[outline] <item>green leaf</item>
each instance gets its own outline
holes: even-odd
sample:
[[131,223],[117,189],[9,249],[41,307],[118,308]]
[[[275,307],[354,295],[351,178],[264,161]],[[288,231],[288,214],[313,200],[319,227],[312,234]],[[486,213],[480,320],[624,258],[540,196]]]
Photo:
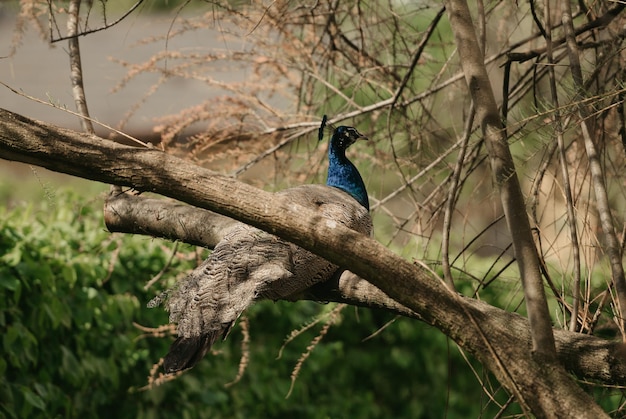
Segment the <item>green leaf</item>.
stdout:
[[62,355],[61,366],[61,371],[64,377],[74,384],[79,384],[83,375],[81,370],[80,364],[74,355],[66,346],[62,345],[61,348]]
[[11,276],[3,273],[0,273],[0,287],[7,289],[11,291],[17,291],[20,286],[20,282],[15,276]]
[[21,261],[22,257],[22,253],[23,247],[22,243],[18,243],[8,252],[3,255],[0,259],[5,266],[15,266]]
[[67,265],[65,265],[62,270],[61,274],[64,280],[70,288],[73,288],[75,284],[77,281],[77,275],[76,271],[73,266]]
[[45,404],[43,400],[35,393],[27,387],[22,387],[22,394],[26,403],[40,410],[45,410]]

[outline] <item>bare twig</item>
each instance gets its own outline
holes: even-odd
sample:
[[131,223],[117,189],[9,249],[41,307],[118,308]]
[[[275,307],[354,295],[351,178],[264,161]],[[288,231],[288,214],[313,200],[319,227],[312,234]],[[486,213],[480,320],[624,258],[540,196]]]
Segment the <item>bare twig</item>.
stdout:
[[540,30],[544,34],[547,48],[546,53],[548,64],[548,70],[552,100],[555,110],[553,114],[553,118],[557,140],[559,158],[561,169],[561,173],[563,184],[563,190],[566,199],[567,217],[571,242],[571,246],[574,266],[573,275],[574,286],[572,292],[572,304],[569,328],[572,331],[576,331],[578,322],[578,316],[580,299],[581,266],[579,244],[575,213],[567,161],[565,151],[565,147],[563,135],[563,126],[559,109],[559,100],[557,91],[552,48],[552,27],[550,18],[551,14],[550,9],[550,2],[545,2],[544,10],[545,22],[545,29],[540,26]]
[[144,286],[144,290],[149,289],[152,285],[160,280],[164,274],[169,268],[177,252],[180,242],[176,241],[171,251],[170,256],[165,264],[157,274],[147,282]]
[[250,331],[249,333],[250,325],[249,318],[245,315],[241,317],[238,323],[241,330],[242,334],[241,350],[242,352],[240,360],[236,377],[231,381],[223,385],[228,388],[239,382],[243,376],[247,367],[249,363],[250,355]]
[[[45,101],[35,97],[16,90],[8,85],[0,81],[0,85],[5,87],[15,94],[26,98],[33,101],[62,111],[71,114],[80,118],[85,118],[84,116],[78,113],[65,108],[60,107],[53,103]],[[150,146],[146,143],[145,143],[134,137],[116,129],[106,124],[100,122],[92,118],[88,118],[90,122],[104,128],[129,140],[135,143],[144,147],[149,148]]]
[[[589,120],[590,113],[586,106],[577,101],[577,109],[581,119],[580,125],[591,173],[591,177],[596,203],[605,240],[605,250],[609,258],[613,282],[617,296],[617,308],[618,324],[624,340],[626,341],[626,278],[622,262],[621,247],[617,237],[611,212],[604,174],[599,153],[592,137],[592,129],[589,125]],[[584,85],[578,50],[572,18],[570,2],[562,2],[562,18],[570,62],[570,68],[577,92],[577,97],[584,97]]]
[[[135,4],[130,7],[123,15],[114,21],[109,23],[105,21],[104,25],[98,28],[80,31],[81,32],[76,31],[72,33],[68,32],[67,36],[61,36],[56,38],[53,36],[52,29],[50,31],[50,42],[53,43],[80,37],[80,36],[84,36],[104,30],[108,29],[116,25],[122,21],[141,5],[143,2],[143,0],[138,0]],[[50,10],[50,19],[53,19],[52,10]],[[49,26],[52,28],[52,25]]]
[[442,268],[446,284],[454,290],[454,283],[451,272],[450,265],[449,254],[451,222],[457,198],[460,192],[458,188],[461,174],[463,168],[468,142],[471,135],[475,116],[475,107],[472,101],[466,121],[459,152],[450,185],[444,214],[444,218],[442,230]]

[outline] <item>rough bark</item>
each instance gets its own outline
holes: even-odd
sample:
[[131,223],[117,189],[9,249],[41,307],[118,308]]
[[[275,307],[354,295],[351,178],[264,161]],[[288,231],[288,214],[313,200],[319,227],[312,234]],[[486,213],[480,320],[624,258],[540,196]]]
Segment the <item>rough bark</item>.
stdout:
[[[131,187],[139,191],[150,191],[229,216],[263,229],[311,250],[336,264],[346,267],[375,286],[366,285],[364,280],[347,275],[341,278],[337,287],[316,290],[328,300],[348,301],[360,305],[385,307],[422,320],[438,328],[481,361],[534,415],[550,417],[600,417],[594,403],[586,404],[585,395],[577,402],[563,392],[563,377],[557,374],[557,379],[530,355],[531,339],[527,320],[519,316],[451,292],[442,281],[425,268],[402,259],[371,239],[316,216],[296,205],[287,205],[271,193],[265,192],[153,149],[141,149],[121,145],[93,136],[59,128],[0,110],[0,158],[24,162],[88,179]],[[625,383],[626,362],[621,345],[564,331],[556,331],[556,338],[560,359],[566,367],[580,377],[612,383]],[[213,241],[220,235],[214,232],[204,234],[196,233],[194,237],[211,237]],[[218,218],[224,229],[230,224],[222,218]],[[210,214],[203,221],[208,222]]]
[[113,189],[104,205],[104,221],[109,231],[145,235],[163,238],[174,241],[178,240],[189,244],[213,248],[237,221],[210,211],[200,209],[169,200],[147,198],[127,193],[119,193]]

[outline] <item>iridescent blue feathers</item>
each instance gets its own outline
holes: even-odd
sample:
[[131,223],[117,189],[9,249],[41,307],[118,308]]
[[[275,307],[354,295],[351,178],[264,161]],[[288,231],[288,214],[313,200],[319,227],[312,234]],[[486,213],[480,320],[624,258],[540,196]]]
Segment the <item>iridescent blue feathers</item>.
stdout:
[[[346,157],[346,149],[359,139],[367,140],[367,137],[358,132],[355,128],[346,126],[340,126],[333,129],[328,153],[329,165],[327,180],[327,185],[340,189],[348,193],[354,198],[364,207],[369,210],[369,202],[366,188],[358,170]],[[318,133],[318,139],[321,141],[324,135],[324,130],[327,124],[327,116],[324,114]]]

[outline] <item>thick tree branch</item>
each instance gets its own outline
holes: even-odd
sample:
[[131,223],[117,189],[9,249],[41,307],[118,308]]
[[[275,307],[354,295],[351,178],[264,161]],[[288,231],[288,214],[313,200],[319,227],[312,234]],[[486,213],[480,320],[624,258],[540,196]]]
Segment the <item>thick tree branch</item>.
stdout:
[[[481,361],[513,393],[536,397],[538,406],[530,405],[533,412],[538,415],[555,416],[560,411],[577,414],[581,417],[600,417],[597,410],[585,398],[585,394],[570,406],[557,405],[563,395],[563,384],[530,357],[530,338],[527,321],[519,316],[458,295],[447,289],[440,280],[424,268],[404,260],[373,240],[318,216],[298,205],[287,205],[278,197],[153,149],[141,149],[121,145],[93,136],[59,128],[0,110],[0,158],[28,163],[92,180],[129,186],[141,191],[151,191],[235,218],[289,240],[324,257],[335,264],[349,267],[352,271],[373,284],[398,303],[406,307],[422,320],[438,328]],[[624,363],[619,347],[594,338],[563,332],[572,337],[564,340],[568,354],[579,340],[582,346],[596,343],[601,350],[569,360],[568,369],[576,370],[584,369],[586,364],[605,365],[604,372],[593,377],[623,381]],[[349,293],[345,290],[333,291],[338,299]],[[549,415],[541,406],[553,408]],[[360,281],[356,280],[354,289],[358,290]],[[603,359],[592,358],[597,352]]]
[[[227,230],[239,222],[207,210],[188,206],[175,201],[149,198],[127,194],[111,194],[105,203],[104,214],[107,228],[111,231],[135,234],[143,234],[213,248],[221,239]],[[598,338],[554,329],[559,359],[572,372],[579,377],[588,380],[597,380],[608,384],[626,381],[626,363],[621,354],[624,349],[619,342],[611,342]],[[319,284],[305,295],[293,297],[292,301],[299,298],[344,303],[367,308],[384,309],[409,318],[422,319],[418,314],[397,302],[373,285],[349,271],[345,271],[336,282]],[[520,342],[530,342],[528,320],[522,317],[488,305],[482,302],[463,298],[464,302],[471,305],[489,319],[485,327],[490,327],[491,322],[509,325],[513,334],[518,336]]]
[[218,243],[227,232],[229,228],[237,224],[237,221],[210,211],[200,209],[169,200],[146,198],[141,196],[111,191],[104,205],[104,221],[109,231],[153,236],[200,246],[212,248]]

